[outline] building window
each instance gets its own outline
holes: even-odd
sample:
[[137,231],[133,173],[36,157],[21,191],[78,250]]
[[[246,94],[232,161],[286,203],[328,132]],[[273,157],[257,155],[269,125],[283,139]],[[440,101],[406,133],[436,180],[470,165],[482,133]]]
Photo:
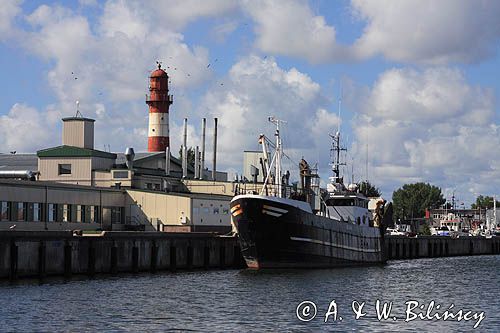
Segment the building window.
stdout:
[[146,189],[151,190],[153,187],[152,183],[146,183],[145,186]]
[[10,207],[9,202],[3,201],[2,201],[0,203],[0,221],[9,221],[10,213]]
[[48,206],[48,222],[54,222],[56,221],[57,213],[57,205],[55,204],[49,203]]
[[63,204],[62,207],[62,222],[70,222],[71,218],[71,210],[70,205],[66,204]]
[[89,209],[89,222],[92,223],[98,223],[99,219],[98,206],[90,206]]
[[111,223],[114,224],[122,224],[122,207],[112,207],[111,210]]
[[83,223],[81,222],[85,222],[85,206],[83,205],[76,205],[76,222]]
[[160,184],[154,184],[154,190],[159,191],[161,190],[161,188]]
[[228,215],[229,213],[229,208],[228,207],[224,207],[222,211],[222,212],[224,215]]
[[71,164],[58,164],[58,174],[61,175],[71,175]]
[[16,220],[19,221],[26,221],[26,216],[27,210],[26,208],[27,204],[22,202],[18,202],[17,205],[17,216]]
[[193,214],[194,214],[198,215],[200,211],[199,207],[193,207]]
[[117,179],[122,179],[126,178],[125,179],[129,177],[129,172],[127,171],[114,171],[113,173],[113,177]]
[[219,214],[219,208],[218,207],[214,207],[213,210],[213,214]]
[[202,209],[202,213],[205,214],[209,214],[210,211],[208,207],[205,207]]
[[41,204],[39,203],[33,203],[32,206],[33,215],[32,217],[32,221],[37,222],[41,221]]

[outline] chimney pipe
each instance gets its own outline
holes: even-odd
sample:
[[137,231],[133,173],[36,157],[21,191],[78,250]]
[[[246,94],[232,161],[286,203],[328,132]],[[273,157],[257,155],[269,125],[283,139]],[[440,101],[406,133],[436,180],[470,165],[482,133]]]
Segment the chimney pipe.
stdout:
[[201,158],[200,173],[199,178],[202,179],[204,178],[205,160],[205,145],[206,125],[206,118],[203,118],[202,121],[202,139],[201,154]]
[[134,149],[131,147],[127,147],[125,152],[126,162],[127,167],[129,170],[133,168],[133,161],[135,156]]
[[165,173],[168,177],[170,174],[170,148],[168,145],[166,148],[165,156],[166,160]]
[[216,178],[216,161],[217,143],[217,123],[218,119],[216,118],[214,118],[214,130],[213,149],[213,163],[212,178],[215,182]]
[[186,178],[187,176],[187,118],[184,118],[183,138],[182,155],[182,166],[183,176],[181,177]]
[[196,179],[200,178],[200,161],[199,150],[199,146],[196,146],[195,149],[195,173],[194,178]]

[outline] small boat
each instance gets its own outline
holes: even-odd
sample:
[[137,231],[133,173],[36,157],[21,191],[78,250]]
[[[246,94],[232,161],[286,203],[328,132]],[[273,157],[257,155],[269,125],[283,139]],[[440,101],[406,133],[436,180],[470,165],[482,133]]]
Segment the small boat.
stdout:
[[280,132],[280,120],[272,118],[268,119],[276,125],[275,154],[270,154],[270,140],[263,135],[259,139],[263,153],[265,179],[260,193],[241,194],[234,197],[230,203],[232,223],[238,235],[242,254],[248,267],[252,269],[277,268],[315,268],[384,263],[386,260],[383,249],[384,233],[382,226],[392,218],[392,205],[379,201],[374,215],[368,209],[369,199],[361,193],[355,183],[345,187],[340,173],[340,131],[332,135],[333,175],[326,189],[320,189],[319,176],[312,170],[304,159],[300,162],[300,188],[295,189],[287,184],[288,177],[282,177],[281,164],[283,153]]

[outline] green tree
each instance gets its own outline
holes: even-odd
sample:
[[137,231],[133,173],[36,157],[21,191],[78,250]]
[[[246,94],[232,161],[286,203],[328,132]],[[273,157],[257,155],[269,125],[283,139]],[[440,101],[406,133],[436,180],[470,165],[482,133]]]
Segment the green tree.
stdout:
[[[472,210],[473,209],[477,209],[479,208],[483,209],[487,208],[489,209],[493,208],[494,204],[493,203],[493,197],[489,196],[486,196],[480,195],[476,198],[476,202],[471,205]],[[497,207],[500,207],[500,203],[497,199]]]
[[[194,167],[195,163],[195,152],[192,146],[187,149],[187,161],[188,165]],[[182,147],[179,150],[179,154],[181,162],[183,157],[182,151]]]
[[425,210],[438,208],[445,203],[445,199],[444,199],[440,188],[426,183],[416,183],[412,184],[406,184],[404,185],[393,193],[394,217],[397,221],[397,219],[421,218],[425,216]]
[[422,235],[430,236],[431,235],[431,231],[429,225],[430,224],[425,223],[422,228],[421,236]]
[[368,181],[363,181],[359,183],[360,192],[361,192],[366,195],[364,196],[371,197],[380,197],[381,195],[379,188],[378,188],[373,185]]

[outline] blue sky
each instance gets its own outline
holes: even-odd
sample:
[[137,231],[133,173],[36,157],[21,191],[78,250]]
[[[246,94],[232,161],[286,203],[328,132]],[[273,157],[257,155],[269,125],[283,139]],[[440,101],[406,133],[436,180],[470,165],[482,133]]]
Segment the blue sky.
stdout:
[[[113,151],[123,151],[129,145],[139,151],[147,149],[147,107],[144,102],[148,73],[159,59],[168,69],[174,101],[170,115],[171,139],[174,151],[178,150],[183,117],[189,118],[189,145],[200,145],[200,118],[220,117],[219,167],[234,173],[242,172],[242,150],[257,149],[257,134],[273,132],[266,116],[273,115],[288,120],[284,133],[287,152],[295,162],[303,156],[312,164],[317,164],[324,179],[329,175],[329,134],[335,131],[339,122],[337,105],[341,86],[343,93],[341,122],[348,163],[354,162],[354,180],[366,179],[366,150],[368,146],[368,178],[389,198],[393,190],[407,182],[424,181],[440,186],[448,197],[454,190],[460,200],[469,203],[479,194],[496,195],[500,187],[500,121],[497,101],[500,94],[499,71],[500,4],[496,1],[367,1],[363,0],[341,1],[228,1],[98,1],[88,0],[56,2],[5,0],[0,11],[0,136],[4,151],[33,152],[39,149],[60,144],[60,117],[75,114],[75,101],[79,100],[82,114],[96,119],[96,149],[109,145]],[[346,177],[352,177],[350,167],[345,170]],[[298,168],[289,164],[292,173]]]

